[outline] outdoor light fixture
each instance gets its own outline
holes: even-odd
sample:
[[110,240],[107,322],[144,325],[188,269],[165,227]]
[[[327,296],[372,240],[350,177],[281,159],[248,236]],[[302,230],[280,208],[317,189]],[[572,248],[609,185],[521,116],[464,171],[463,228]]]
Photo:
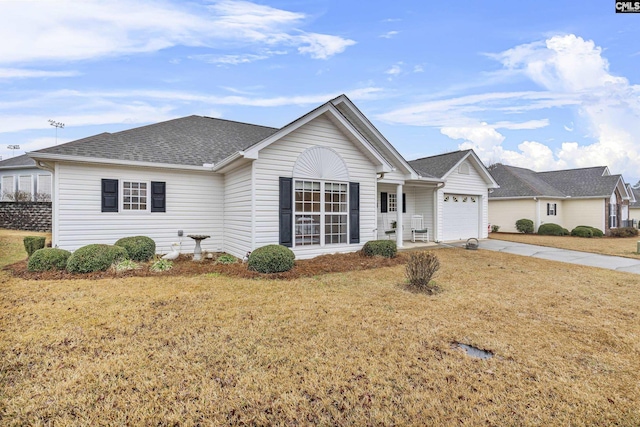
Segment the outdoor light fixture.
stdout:
[[13,150],[12,151],[12,157],[14,157],[14,152],[17,148],[18,151],[20,149],[20,145],[7,145],[7,149]]
[[64,128],[65,124],[61,122],[58,122],[51,119],[48,120],[48,121],[50,125],[55,127],[56,129],[56,146],[57,144],[57,134],[58,128]]

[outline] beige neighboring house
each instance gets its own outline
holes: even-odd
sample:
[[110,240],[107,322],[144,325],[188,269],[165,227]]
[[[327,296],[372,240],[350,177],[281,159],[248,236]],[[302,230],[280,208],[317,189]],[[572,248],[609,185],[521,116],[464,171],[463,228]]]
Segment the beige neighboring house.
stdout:
[[501,232],[517,232],[515,224],[518,219],[532,219],[536,232],[540,225],[547,223],[555,223],[569,230],[579,225],[585,225],[595,227],[607,233],[613,228],[631,225],[629,205],[633,197],[621,175],[612,175],[606,166],[543,172],[535,172],[528,169],[498,164],[491,168],[491,174],[501,187],[489,193],[489,224],[499,226]]
[[36,166],[36,162],[25,154],[0,161],[0,201],[18,201],[50,201],[52,190],[52,177],[51,172],[40,169]]
[[634,222],[634,224],[637,228],[640,223],[640,187],[632,187],[628,184],[628,189],[632,198],[629,204],[629,219]]

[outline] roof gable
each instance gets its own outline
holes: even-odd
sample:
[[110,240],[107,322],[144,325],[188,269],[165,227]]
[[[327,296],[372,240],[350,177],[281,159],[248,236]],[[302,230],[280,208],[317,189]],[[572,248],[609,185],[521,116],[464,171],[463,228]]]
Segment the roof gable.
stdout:
[[498,184],[488,171],[484,165],[479,159],[473,150],[469,149],[432,156],[414,160],[408,162],[411,167],[422,176],[432,176],[438,179],[445,180],[465,160],[469,160],[482,178],[493,188],[497,188]]

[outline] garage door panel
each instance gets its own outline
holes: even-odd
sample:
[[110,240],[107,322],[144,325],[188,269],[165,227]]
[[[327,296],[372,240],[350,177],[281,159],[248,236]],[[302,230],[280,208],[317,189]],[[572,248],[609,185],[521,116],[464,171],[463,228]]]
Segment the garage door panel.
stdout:
[[480,197],[472,195],[448,194],[445,193],[443,202],[443,235],[442,240],[465,240],[472,237],[478,238],[479,226],[479,215]]

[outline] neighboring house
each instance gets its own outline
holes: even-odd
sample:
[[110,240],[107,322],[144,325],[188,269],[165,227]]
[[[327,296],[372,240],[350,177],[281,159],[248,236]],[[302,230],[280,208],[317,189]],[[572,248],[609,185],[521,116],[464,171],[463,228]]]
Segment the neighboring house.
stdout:
[[0,201],[50,201],[52,190],[52,177],[50,172],[38,168],[35,161],[27,155],[21,155],[0,161]]
[[628,188],[630,192],[631,197],[629,204],[629,219],[635,222],[632,224],[637,227],[640,225],[640,187],[631,187],[628,183]]
[[[72,251],[89,243],[112,243],[124,236],[147,235],[156,241],[159,252],[168,251],[171,242],[180,242],[182,252],[192,251],[195,243],[187,236],[191,234],[210,235],[201,243],[204,250],[225,252],[239,256],[267,244],[281,244],[292,248],[298,258],[307,258],[322,254],[359,250],[365,242],[385,236],[380,216],[382,195],[386,194],[386,217],[392,215],[402,233],[394,236],[399,246],[411,236],[409,217],[414,214],[423,215],[425,226],[432,230],[431,240],[443,240],[446,211],[442,204],[450,185],[455,194],[474,196],[475,209],[477,228],[459,233],[444,234],[444,238],[486,237],[486,204],[488,189],[497,185],[472,152],[446,154],[447,166],[429,171],[439,160],[418,159],[415,170],[378,131],[344,94],[328,102],[279,129],[199,116],[191,116],[115,133],[105,133],[28,154],[54,173],[53,216],[53,245]],[[398,215],[399,206],[405,214]]]
[[621,175],[611,175],[607,166],[543,172],[535,172],[528,169],[498,164],[489,169],[491,173],[500,186],[489,194],[489,218],[491,225],[500,226],[500,231],[516,232],[515,224],[518,219],[532,219],[536,231],[543,223],[556,223],[569,230],[579,225],[593,226],[607,233],[610,229],[625,225],[629,213],[628,209],[630,197],[625,183]]

